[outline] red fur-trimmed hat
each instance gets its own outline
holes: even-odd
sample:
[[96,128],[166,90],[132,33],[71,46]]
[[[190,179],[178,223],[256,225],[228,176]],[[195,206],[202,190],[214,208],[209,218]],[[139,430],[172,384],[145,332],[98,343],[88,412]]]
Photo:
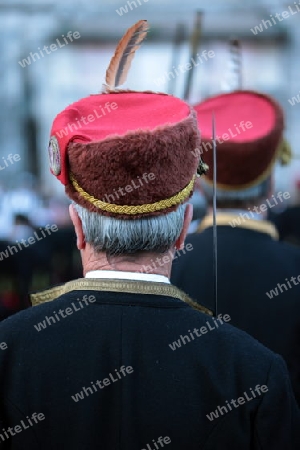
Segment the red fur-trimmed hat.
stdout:
[[[241,90],[223,94],[207,99],[195,106],[202,138],[201,151],[207,164],[212,167],[213,155],[211,150],[211,115],[214,114],[216,119],[217,149],[218,166],[217,171],[217,185],[219,189],[236,191],[246,189],[258,184],[267,178],[270,174],[277,159],[283,164],[289,163],[291,156],[291,151],[287,142],[283,139],[284,121],[284,115],[282,109],[277,102],[267,95],[258,92]],[[213,170],[209,170],[203,179],[211,185],[213,178]]]
[[119,91],[115,87],[124,83],[134,53],[147,33],[148,26],[146,21],[140,21],[129,29],[119,44],[108,69],[103,93],[82,99],[69,106],[56,117],[52,127],[49,147],[50,165],[52,173],[64,184],[67,195],[77,203],[91,211],[123,219],[134,219],[152,215],[159,215],[174,210],[191,196],[199,167],[202,174],[207,169],[199,157],[200,136],[195,112],[187,103],[172,96],[151,92]]

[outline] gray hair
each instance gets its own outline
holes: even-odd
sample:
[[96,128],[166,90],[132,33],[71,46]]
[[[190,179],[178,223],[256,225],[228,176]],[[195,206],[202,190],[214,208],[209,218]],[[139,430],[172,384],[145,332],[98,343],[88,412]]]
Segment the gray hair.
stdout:
[[170,249],[179,237],[183,227],[186,204],[180,205],[176,211],[161,216],[147,217],[135,220],[123,220],[101,215],[90,211],[73,202],[73,204],[81,220],[86,242],[92,246],[96,252],[105,252],[109,255],[114,255],[131,254],[143,251],[163,253]]

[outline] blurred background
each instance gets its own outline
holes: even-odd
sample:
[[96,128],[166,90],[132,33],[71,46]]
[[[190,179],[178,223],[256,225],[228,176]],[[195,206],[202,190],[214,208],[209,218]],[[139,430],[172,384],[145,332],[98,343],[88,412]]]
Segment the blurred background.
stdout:
[[[299,78],[300,20],[300,3],[277,0],[184,0],[63,0],[9,0],[0,2],[0,138],[0,296],[2,317],[14,310],[26,306],[28,290],[35,290],[81,276],[80,259],[75,247],[75,241],[68,217],[68,202],[64,195],[64,189],[49,172],[48,145],[53,118],[70,103],[90,94],[101,90],[107,66],[117,43],[127,28],[140,19],[147,19],[152,27],[147,39],[137,54],[125,86],[137,90],[153,90],[171,93],[195,103],[209,96],[233,89],[238,81],[243,88],[262,91],[271,95],[279,101],[286,114],[286,137],[292,147],[294,158],[290,167],[276,167],[276,190],[287,191],[292,195],[290,205],[281,205],[281,209],[298,204],[300,183],[300,151],[298,147],[298,131],[300,123],[300,82]],[[40,242],[12,255],[4,252],[17,240],[26,239],[38,230],[42,230],[47,224],[56,224],[59,230]],[[241,48],[241,80],[234,80],[234,67],[229,41],[232,37],[240,40]],[[200,56],[213,51],[214,57],[202,57],[194,71],[179,72],[178,65],[190,62],[192,54],[191,41]],[[200,193],[194,199],[197,217],[201,217],[206,208]],[[285,11],[290,13],[280,20],[275,15]],[[68,39],[69,32],[76,33],[77,38]]]

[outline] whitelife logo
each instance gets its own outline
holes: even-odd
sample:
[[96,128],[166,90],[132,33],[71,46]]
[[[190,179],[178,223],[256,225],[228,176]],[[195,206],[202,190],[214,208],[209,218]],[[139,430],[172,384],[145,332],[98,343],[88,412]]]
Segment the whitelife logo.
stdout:
[[[122,7],[116,10],[116,11],[119,16],[123,16],[123,14],[127,14],[129,12],[128,7],[128,5],[131,11],[137,8],[145,3],[146,3],[150,0],[143,0],[143,2],[142,4],[141,0],[131,1],[128,0],[126,4]],[[133,4],[134,6],[134,7],[132,6]]]
[[[283,290],[283,286],[286,292],[287,291],[295,286],[299,285],[300,281],[300,275],[298,275],[296,279],[296,277],[291,277],[289,281],[287,277],[285,280],[287,284],[283,283],[284,284],[277,283],[278,288],[277,287],[270,291],[271,292],[266,292],[266,295],[271,299],[274,297],[279,295],[279,294],[284,292]],[[293,282],[293,285],[291,285],[290,281]],[[279,287],[280,292],[278,292],[278,289]],[[297,278],[298,282],[296,280]],[[288,288],[287,286],[288,284]]]
[[3,351],[7,349],[8,347],[6,342],[1,342],[0,345],[0,349]]
[[[228,413],[233,409],[231,405],[233,405],[235,409],[236,408],[256,398],[260,396],[264,393],[268,392],[268,387],[265,385],[259,386],[261,385],[256,385],[255,389],[250,388],[250,391],[252,396],[250,398],[247,394],[247,392],[243,392],[244,396],[242,396],[235,400],[233,399],[230,401],[225,401],[226,405],[222,406],[218,406],[216,410],[211,412],[211,413],[206,415],[207,418],[211,421],[212,421],[221,416]],[[255,395],[254,389],[257,393]]]
[[141,270],[137,272],[144,273],[152,273],[154,268],[155,270],[159,267],[163,267],[165,264],[169,264],[171,261],[173,262],[181,256],[185,254],[186,254],[186,250],[188,252],[193,250],[193,246],[189,242],[184,248],[180,250],[176,250],[174,254],[170,249],[166,254],[161,257],[157,257],[154,261],[153,259],[150,260],[151,264],[150,266],[143,265]]
[[132,366],[127,366],[126,368],[123,364],[119,370],[115,369],[115,374],[111,373],[109,373],[108,377],[103,379],[102,381],[98,380],[94,382],[91,382],[92,387],[83,387],[83,390],[71,397],[74,401],[75,402],[82,400],[87,396],[87,397],[95,392],[99,392],[98,391],[97,385],[101,391],[103,389],[107,386],[111,385],[111,382],[115,383],[116,382],[122,379],[122,375],[124,379],[128,373],[129,374],[130,374],[134,372]]
[[297,104],[300,103],[300,90],[296,97],[295,96],[288,100],[288,101],[292,107],[293,106],[297,103]]
[[[66,137],[71,133],[77,131],[82,128],[82,124],[87,125],[93,122],[97,119],[99,119],[105,116],[112,111],[110,110],[115,110],[119,107],[116,102],[106,102],[104,106],[99,105],[99,111],[96,109],[94,109],[93,113],[87,116],[83,116],[79,119],[72,123],[70,123],[65,127],[59,131],[56,132],[57,137],[61,139],[61,138]],[[100,113],[101,110],[101,115]]]
[[196,56],[197,56],[196,61],[193,57],[191,60],[192,61],[185,64],[179,64],[177,67],[173,66],[173,70],[169,72],[165,72],[162,77],[159,77],[154,80],[154,83],[158,86],[159,86],[163,85],[166,81],[166,80],[170,81],[170,78],[175,79],[175,77],[185,73],[193,68],[198,66],[209,59],[215,57],[215,55],[214,51],[210,50],[211,51],[203,50],[201,54],[201,57],[198,52]]
[[[154,439],[152,440],[153,444],[151,443],[151,446],[149,443],[142,449],[140,450],[159,450],[159,449],[164,447],[164,444],[167,444],[166,445],[171,443],[171,441],[170,437],[167,436],[163,438],[161,435],[156,442]],[[152,446],[153,445],[153,448]]]
[[55,324],[61,320],[71,315],[75,312],[80,311],[91,304],[96,302],[96,297],[92,295],[89,296],[85,295],[81,298],[77,298],[78,303],[77,304],[73,302],[66,309],[60,309],[56,314],[56,311],[53,311],[53,315],[45,316],[45,320],[44,320],[33,327],[39,332],[44,329],[53,324]]
[[223,317],[220,313],[217,318],[212,318],[213,322],[211,321],[206,321],[207,326],[203,326],[199,328],[201,329],[194,328],[194,331],[188,330],[189,336],[187,335],[180,335],[180,339],[179,339],[171,344],[169,344],[169,346],[172,350],[173,351],[177,350],[177,348],[181,348],[181,342],[184,346],[187,343],[191,342],[191,340],[195,340],[195,336],[200,337],[207,333],[216,329],[220,327],[219,326],[224,324],[224,322],[229,322],[232,318],[227,314],[226,313]]
[[277,193],[276,198],[273,194],[271,199],[265,199],[266,203],[263,203],[259,206],[254,206],[252,210],[251,211],[248,207],[249,213],[239,213],[239,217],[236,218],[231,221],[229,221],[229,224],[234,228],[241,225],[247,220],[253,219],[255,218],[255,214],[260,214],[267,211],[269,206],[270,209],[276,206],[281,203],[285,200],[289,199],[291,197],[289,192],[286,192],[282,193],[281,191]]
[[[39,60],[45,56],[44,52],[48,55],[54,52],[60,48],[62,48],[69,44],[69,42],[73,42],[73,39],[77,40],[81,37],[80,33],[77,31],[73,32],[69,31],[66,38],[63,34],[61,37],[62,37],[65,44],[62,43],[59,39],[59,38],[56,39],[56,43],[57,44],[53,43],[49,46],[44,45],[43,49],[38,48],[39,53],[36,53],[30,52],[29,56],[21,61],[17,61],[23,69],[24,68],[37,60]],[[50,46],[50,51],[49,49]]]
[[12,165],[16,162],[18,162],[22,159],[21,158],[19,154],[14,154],[14,156],[11,152],[7,157],[2,157],[3,163],[1,161],[0,166],[0,171],[1,171]]
[[[120,199],[120,196],[125,196],[127,192],[128,193],[133,192],[134,189],[138,189],[151,181],[155,180],[155,174],[151,172],[148,174],[149,173],[144,173],[141,177],[139,176],[138,175],[136,179],[132,179],[130,184],[113,190],[114,192],[109,194],[105,194],[103,198],[102,199],[103,202],[111,203],[115,203],[116,201]],[[137,184],[134,183],[136,182]]]
[[[236,137],[244,132],[249,129],[253,128],[253,123],[250,121],[246,121],[242,120],[239,125],[235,124],[234,123],[233,127],[228,128],[227,132],[223,133],[221,137],[218,135],[216,136],[216,140],[218,144],[222,144],[226,141],[230,140],[231,138]],[[212,150],[212,143],[210,142],[201,142],[200,148],[196,148],[192,153],[195,158],[198,158],[206,151]]]
[[[36,242],[41,240],[45,238],[53,233],[58,231],[58,227],[54,224],[50,226],[49,223],[44,229],[40,227],[40,232],[41,236],[39,236],[38,231],[34,231],[34,236],[29,237],[27,240],[23,239],[22,238],[20,242],[16,241],[16,245],[8,246],[5,251],[1,252],[0,253],[0,262],[1,260],[2,262],[3,258],[8,258],[13,255],[21,251],[25,248],[27,248],[31,245],[34,245]],[[47,232],[48,234],[45,233]]]
[[261,33],[266,29],[281,22],[285,19],[287,19],[292,16],[300,12],[300,7],[299,9],[300,1],[298,4],[294,2],[295,7],[294,7],[290,5],[288,6],[288,10],[286,10],[280,13],[276,13],[274,18],[274,16],[270,13],[270,19],[272,20],[267,19],[261,21],[260,25],[254,26],[256,27],[250,29],[254,35],[256,35],[260,32]]
[[26,416],[27,421],[23,420],[21,420],[20,425],[15,425],[17,426],[7,428],[6,431],[3,427],[3,430],[0,435],[0,447],[1,445],[1,441],[3,442],[13,436],[23,431],[32,427],[40,421],[42,421],[45,419],[45,415],[41,413],[35,413],[37,412],[33,413],[31,417]]

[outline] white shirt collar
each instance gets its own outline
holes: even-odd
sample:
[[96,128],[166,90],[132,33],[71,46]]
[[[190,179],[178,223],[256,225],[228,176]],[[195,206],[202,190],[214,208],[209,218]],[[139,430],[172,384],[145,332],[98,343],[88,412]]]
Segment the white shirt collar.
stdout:
[[85,278],[112,279],[132,280],[137,281],[145,281],[165,283],[170,284],[170,280],[166,277],[161,275],[153,274],[149,274],[132,272],[116,271],[100,270],[91,271],[86,273]]

